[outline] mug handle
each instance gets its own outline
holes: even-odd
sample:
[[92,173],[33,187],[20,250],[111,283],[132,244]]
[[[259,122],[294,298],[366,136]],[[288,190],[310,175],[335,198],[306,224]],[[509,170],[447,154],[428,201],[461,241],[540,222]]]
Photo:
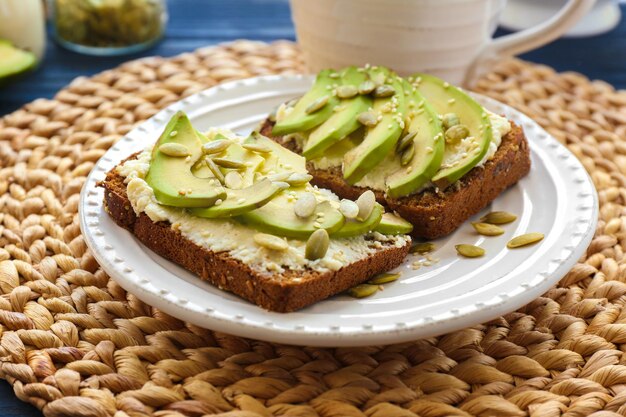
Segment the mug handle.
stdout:
[[595,4],[597,0],[569,0],[552,18],[536,26],[511,34],[490,40],[474,60],[467,71],[464,84],[468,85],[477,79],[479,75],[483,73],[485,69],[499,59],[519,54],[539,47],[558,38],[582,18]]

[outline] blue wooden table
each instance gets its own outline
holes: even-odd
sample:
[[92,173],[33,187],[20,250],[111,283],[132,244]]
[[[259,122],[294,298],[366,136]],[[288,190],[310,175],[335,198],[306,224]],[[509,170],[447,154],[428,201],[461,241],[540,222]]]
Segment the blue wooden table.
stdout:
[[[277,39],[294,39],[294,32],[290,18],[287,0],[168,0],[170,18],[165,39],[154,47],[140,54],[118,57],[98,58],[78,55],[60,48],[50,40],[47,48],[45,61],[38,70],[22,77],[19,81],[0,89],[0,117],[37,98],[44,97],[50,98],[61,88],[77,76],[93,74],[116,66],[122,62],[142,56],[158,55],[170,56],[211,44],[241,38],[269,41]],[[547,64],[561,71],[570,70],[581,72],[592,78],[604,79],[619,88],[626,88],[626,20],[613,31],[604,35],[581,39],[562,39],[523,56],[526,59]],[[9,384],[4,381],[0,383],[0,416],[12,417],[23,416],[42,416],[38,410],[17,400]],[[626,13],[626,5],[621,11]]]

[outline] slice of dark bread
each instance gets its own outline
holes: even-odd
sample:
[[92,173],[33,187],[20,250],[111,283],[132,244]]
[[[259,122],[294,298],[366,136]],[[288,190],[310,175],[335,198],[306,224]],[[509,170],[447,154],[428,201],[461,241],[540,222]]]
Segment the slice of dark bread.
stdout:
[[227,252],[214,252],[197,245],[172,228],[169,222],[153,222],[145,213],[135,214],[128,199],[124,179],[114,168],[107,174],[106,179],[98,184],[105,189],[104,200],[105,208],[118,225],[124,227],[132,233],[146,246],[161,256],[181,266],[221,289],[231,292],[265,309],[278,312],[288,312],[297,310],[341,292],[363,282],[375,275],[399,266],[409,251],[410,243],[398,248],[392,243],[383,243],[382,247],[367,258],[349,264],[336,271],[317,272],[313,270],[299,271],[287,270],[280,275],[256,270],[229,255]]
[[[412,236],[428,239],[433,239],[450,234],[469,218],[484,208],[506,189],[513,185],[530,171],[529,147],[522,128],[511,122],[512,130],[502,138],[501,144],[493,157],[482,166],[474,168],[461,179],[444,191],[436,192],[432,189],[412,195],[395,199],[387,196],[382,191],[374,190],[378,202],[392,210],[414,225]],[[340,167],[327,170],[318,170],[309,162],[307,168],[313,177],[312,184],[329,189],[342,198],[357,199],[367,188],[350,185],[344,180]],[[297,153],[302,153],[295,141],[288,141],[283,137],[274,137],[271,133],[273,123],[267,119],[262,125],[261,133]]]

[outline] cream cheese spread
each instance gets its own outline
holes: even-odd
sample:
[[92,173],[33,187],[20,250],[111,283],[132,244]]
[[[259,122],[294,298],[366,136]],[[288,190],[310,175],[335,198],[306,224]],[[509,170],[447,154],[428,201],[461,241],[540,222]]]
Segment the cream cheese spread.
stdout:
[[[167,221],[185,237],[200,246],[215,252],[227,252],[234,258],[259,271],[279,274],[288,269],[298,271],[307,269],[318,271],[337,270],[344,266],[368,257],[381,248],[384,244],[402,247],[410,241],[410,237],[402,235],[396,236],[389,236],[374,232],[367,235],[338,239],[331,239],[329,249],[323,258],[313,261],[305,258],[306,241],[286,239],[290,247],[285,251],[276,251],[261,247],[255,243],[253,237],[258,231],[230,219],[209,219],[193,216],[183,209],[159,204],[152,189],[145,180],[150,165],[151,149],[146,149],[133,160],[127,161],[117,168],[117,172],[126,179],[128,197],[136,214],[144,213],[154,222]],[[328,200],[338,204],[338,198],[329,191],[310,186],[320,201]],[[206,134],[210,137],[220,133],[233,140],[241,142],[243,138],[237,137],[227,130],[213,129]]]

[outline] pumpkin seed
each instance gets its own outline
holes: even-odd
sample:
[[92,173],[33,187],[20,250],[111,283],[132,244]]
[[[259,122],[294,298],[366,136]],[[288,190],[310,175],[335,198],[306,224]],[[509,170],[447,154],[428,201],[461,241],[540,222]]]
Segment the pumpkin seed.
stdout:
[[316,112],[323,108],[328,102],[329,100],[329,95],[324,95],[311,103],[305,110],[306,115],[307,114],[311,114]]
[[292,186],[301,186],[307,183],[313,178],[310,174],[298,173],[291,173],[285,181],[286,182]]
[[213,154],[220,153],[226,150],[232,143],[230,140],[222,139],[209,142],[202,145],[202,150],[204,154]]
[[358,122],[364,125],[364,126],[371,127],[375,126],[378,124],[378,120],[377,115],[372,112],[367,111],[359,114],[357,117]]
[[307,218],[311,216],[315,212],[317,205],[317,201],[314,193],[307,192],[300,195],[300,196],[294,205],[294,211],[297,216],[301,218]]
[[365,284],[361,284],[351,288],[347,291],[349,295],[355,298],[364,298],[370,296],[374,294],[379,290],[378,285]]
[[468,137],[470,133],[468,128],[464,125],[459,124],[449,128],[445,132],[445,139],[447,143],[455,144]]
[[409,146],[413,144],[413,140],[417,133],[417,131],[412,131],[414,132],[410,132],[400,139],[396,147],[396,152],[401,153]]
[[292,174],[289,172],[282,172],[281,173],[271,174],[266,177],[272,181],[284,181]]
[[383,73],[377,73],[372,80],[375,85],[375,87],[378,87],[384,84],[385,83],[386,75]]
[[482,235],[489,236],[497,236],[502,234],[506,231],[500,227],[489,223],[473,222],[472,225],[477,232]]
[[353,219],[357,217],[359,212],[359,206],[354,201],[346,199],[342,199],[340,203],[340,210],[344,217],[348,219]]
[[175,157],[185,157],[190,154],[188,148],[184,145],[177,143],[169,142],[171,143],[165,143],[159,146],[159,151],[164,154],[168,156]]
[[382,273],[367,281],[368,284],[377,285],[383,284],[395,281],[402,275],[399,273]]
[[395,94],[395,90],[392,86],[384,84],[375,88],[373,95],[376,98],[384,98],[392,96]]
[[253,236],[253,240],[260,246],[270,249],[280,251],[286,251],[289,247],[288,243],[283,239],[279,237],[270,234],[262,233],[257,233]]
[[330,243],[330,239],[328,233],[325,229],[319,229],[311,234],[306,244],[305,251],[305,257],[310,260],[314,260],[319,259],[324,257],[328,249]]
[[290,188],[290,184],[286,183],[288,182],[280,181],[273,181],[273,184],[278,187],[282,190]]
[[413,158],[415,153],[415,148],[414,144],[410,143],[412,144],[406,148],[402,153],[401,158],[401,166],[405,166],[409,164]]
[[417,243],[411,247],[410,252],[411,253],[417,253],[421,254],[428,253],[434,251],[436,247],[433,243],[429,242],[419,242],[421,243]]
[[365,81],[359,85],[358,90],[359,94],[364,95],[370,94],[376,87],[376,86],[371,80],[367,80]]
[[507,244],[507,248],[516,248],[525,246],[536,243],[540,241],[544,238],[544,234],[536,232],[533,232],[525,234],[512,238]]
[[359,209],[358,213],[356,217],[359,220],[363,221],[369,217],[373,210],[376,203],[376,199],[375,195],[372,190],[367,190],[359,196],[359,198],[355,201]]
[[224,178],[224,182],[225,186],[231,189],[239,189],[241,188],[243,183],[243,179],[241,175],[236,171],[231,171],[226,174]]
[[294,107],[302,97],[303,96],[300,96],[293,98],[285,103],[285,106],[288,107]]
[[212,161],[216,164],[222,167],[226,168],[241,169],[246,167],[246,164],[242,162],[229,159],[225,158],[212,158]]
[[253,143],[245,143],[241,145],[243,146],[242,147],[250,151],[260,153],[269,153],[273,151],[268,147],[261,144]]
[[211,158],[205,157],[205,162],[208,167],[216,178],[223,184],[225,182],[225,178],[219,167],[215,163]]
[[511,213],[503,211],[495,211],[489,213],[481,218],[480,221],[485,223],[496,224],[505,224],[510,223],[516,220],[517,216]]
[[483,256],[485,253],[484,249],[478,246],[466,244],[459,244],[455,246],[455,250],[456,249],[459,255],[470,258],[479,257]]
[[355,86],[351,85],[343,85],[337,88],[337,97],[344,99],[350,98],[355,96],[358,94],[358,90]]
[[442,116],[442,124],[444,129],[446,130],[452,127],[460,124],[459,116],[455,113],[447,113]]

